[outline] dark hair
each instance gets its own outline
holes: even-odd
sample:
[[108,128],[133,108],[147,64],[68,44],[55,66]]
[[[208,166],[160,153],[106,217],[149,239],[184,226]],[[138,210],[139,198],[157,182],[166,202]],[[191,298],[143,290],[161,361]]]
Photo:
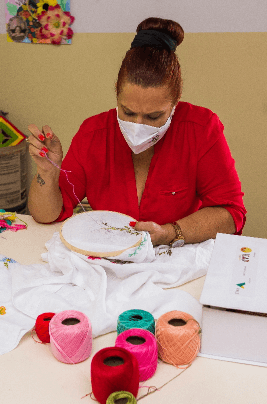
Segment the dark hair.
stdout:
[[[157,87],[167,85],[170,91],[170,95],[174,105],[177,103],[181,96],[182,88],[182,82],[180,65],[175,52],[164,49],[160,49],[148,45],[148,46],[135,47],[127,51],[118,74],[118,78],[115,85],[117,97],[122,90],[123,84],[127,81],[133,84],[139,85],[143,87]],[[141,30],[154,30],[166,33],[172,38],[177,41],[177,46],[183,41],[184,35],[183,28],[175,21],[152,17],[146,19],[139,24],[136,31],[137,33]]]

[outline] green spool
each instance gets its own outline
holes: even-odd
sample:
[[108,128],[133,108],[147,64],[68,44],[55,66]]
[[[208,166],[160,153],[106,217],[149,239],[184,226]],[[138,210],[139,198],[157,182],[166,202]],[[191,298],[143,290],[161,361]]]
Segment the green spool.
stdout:
[[136,404],[137,402],[134,396],[129,392],[123,391],[118,391],[120,392],[115,392],[111,394],[108,398],[106,402],[106,404],[116,404],[116,401],[122,399],[126,399],[129,401],[124,401],[125,403],[130,404]]
[[136,309],[134,310],[129,310],[122,313],[120,315],[118,318],[117,325],[117,333],[118,335],[124,331],[129,330],[127,329],[139,328],[147,330],[154,334],[155,334],[155,322],[154,318],[151,313],[148,312],[143,310]]

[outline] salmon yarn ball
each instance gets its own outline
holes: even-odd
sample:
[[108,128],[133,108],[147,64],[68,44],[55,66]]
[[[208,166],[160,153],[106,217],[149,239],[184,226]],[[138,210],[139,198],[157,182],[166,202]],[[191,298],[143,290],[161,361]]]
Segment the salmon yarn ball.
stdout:
[[196,357],[200,349],[200,337],[201,329],[199,323],[189,314],[178,311],[172,311],[167,313],[166,313],[159,318],[156,324],[156,337],[158,345],[158,352],[160,360],[178,367],[189,366]]

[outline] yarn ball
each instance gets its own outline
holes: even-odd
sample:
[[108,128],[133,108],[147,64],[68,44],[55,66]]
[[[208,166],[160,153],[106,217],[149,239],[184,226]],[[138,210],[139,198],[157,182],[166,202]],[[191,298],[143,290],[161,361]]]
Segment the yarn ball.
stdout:
[[117,333],[118,335],[124,331],[134,328],[139,328],[144,329],[149,331],[153,334],[155,334],[155,322],[154,318],[152,314],[146,311],[137,309],[133,309],[135,310],[128,310],[120,314],[117,321]]
[[149,331],[142,329],[131,329],[125,331],[118,335],[116,339],[115,346],[123,348],[129,351],[136,356],[138,362],[139,370],[139,380],[144,381],[152,377],[155,373],[157,368],[158,358],[157,342],[155,336]]
[[44,343],[48,343],[50,342],[49,325],[49,324],[55,313],[48,312],[39,315],[36,320],[35,327],[35,331],[39,339]]
[[123,391],[119,391],[121,392],[115,392],[111,394],[108,398],[106,402],[106,404],[116,404],[117,400],[124,399],[128,399],[127,404],[136,404],[137,402],[134,396],[129,392]]
[[156,325],[156,337],[158,345],[158,353],[160,358],[165,362],[173,365],[177,367],[182,366],[189,366],[197,356],[200,348],[200,337],[201,329],[199,323],[189,314],[178,311],[173,311],[166,313],[159,318]]
[[92,331],[91,324],[87,316],[81,312],[74,310],[66,310],[55,315],[50,322],[49,327],[51,350],[56,359],[62,362],[72,364],[78,363],[84,361],[90,356],[92,348]]
[[135,397],[137,396],[139,387],[139,373],[138,362],[135,356],[130,352],[123,348],[115,347],[108,347],[100,350],[94,356],[91,363],[91,379],[92,391],[95,397],[100,404],[105,404],[109,396],[113,393],[121,391],[128,391]]

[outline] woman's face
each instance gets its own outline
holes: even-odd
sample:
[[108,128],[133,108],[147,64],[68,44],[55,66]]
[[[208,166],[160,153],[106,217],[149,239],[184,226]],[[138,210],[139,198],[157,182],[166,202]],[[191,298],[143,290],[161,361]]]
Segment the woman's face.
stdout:
[[144,88],[144,87],[126,82],[123,86],[122,90],[119,95],[117,100],[118,110],[118,115],[121,120],[142,124],[159,127],[165,124],[171,113],[173,106],[167,86],[152,87]]

